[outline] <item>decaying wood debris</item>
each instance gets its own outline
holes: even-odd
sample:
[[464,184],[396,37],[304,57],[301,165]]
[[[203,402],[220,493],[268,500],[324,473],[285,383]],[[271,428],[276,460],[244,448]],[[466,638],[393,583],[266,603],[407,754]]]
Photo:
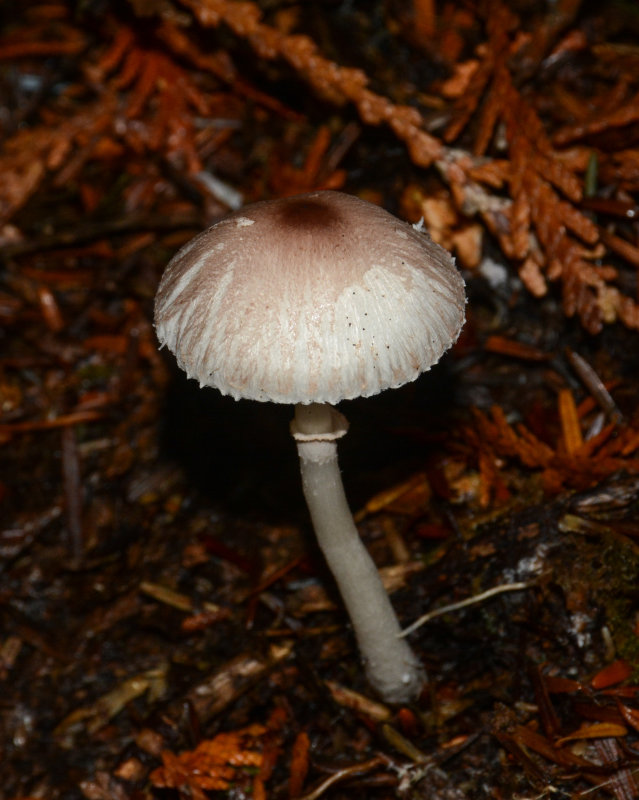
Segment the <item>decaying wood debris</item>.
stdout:
[[[433,2],[280,3],[239,0],[137,0],[108,4],[40,0],[0,10],[0,682],[0,799],[135,800],[226,797],[277,800],[428,798],[638,798],[639,792],[639,375],[637,368],[639,233],[639,17],[632,4]],[[189,385],[157,348],[150,309],[160,274],[172,254],[197,231],[246,202],[324,188],[347,190],[427,226],[435,240],[453,251],[468,283],[468,323],[451,356],[418,383],[349,408],[353,428],[341,461],[357,523],[431,680],[417,704],[395,709],[374,698],[361,673],[337,595],[308,534],[293,454],[284,437],[290,411],[229,401]]]

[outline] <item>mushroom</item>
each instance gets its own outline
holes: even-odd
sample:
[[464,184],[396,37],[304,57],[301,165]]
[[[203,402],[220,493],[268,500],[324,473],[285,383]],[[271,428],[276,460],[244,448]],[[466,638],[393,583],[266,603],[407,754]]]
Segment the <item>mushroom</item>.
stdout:
[[351,618],[369,682],[386,702],[406,702],[418,696],[426,676],[407,640],[399,638],[400,626],[373,561],[358,535],[344,492],[337,459],[337,439],[347,431],[347,420],[332,406],[341,400],[368,396],[403,385],[431,367],[456,340],[464,321],[464,284],[449,253],[432,241],[422,228],[401,221],[379,207],[342,192],[322,191],[254,204],[228,215],[184,246],[166,267],[155,300],[155,324],[159,341],[171,350],[188,376],[233,397],[296,404],[291,430],[297,442],[304,492],[317,538]]

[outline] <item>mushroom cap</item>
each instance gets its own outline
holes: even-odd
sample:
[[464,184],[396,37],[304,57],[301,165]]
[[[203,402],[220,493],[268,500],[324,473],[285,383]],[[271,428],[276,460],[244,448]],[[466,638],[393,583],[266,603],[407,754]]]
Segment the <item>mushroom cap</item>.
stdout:
[[322,191],[252,204],[225,217],[185,245],[167,265],[155,299],[155,325],[160,344],[168,346],[187,375],[232,397],[284,403],[336,402],[401,386],[431,367],[456,340],[464,322],[465,286],[451,256],[418,227],[399,220],[385,210],[346,193]]

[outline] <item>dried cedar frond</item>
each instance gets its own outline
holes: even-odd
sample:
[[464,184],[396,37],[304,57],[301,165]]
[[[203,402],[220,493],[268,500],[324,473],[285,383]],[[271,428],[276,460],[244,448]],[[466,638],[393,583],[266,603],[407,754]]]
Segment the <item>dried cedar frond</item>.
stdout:
[[[520,262],[519,274],[527,288],[538,297],[546,293],[548,280],[561,283],[564,310],[567,316],[577,315],[588,332],[597,333],[605,325],[618,320],[635,329],[639,322],[639,307],[634,299],[624,295],[614,284],[616,273],[593,266],[593,257],[605,254],[605,244],[612,247],[593,220],[578,208],[583,196],[583,158],[567,157],[557,146],[584,136],[636,121],[639,103],[633,95],[623,109],[611,109],[607,115],[593,114],[593,119],[550,136],[533,105],[520,89],[515,80],[517,43],[512,41],[511,32],[521,27],[512,11],[502,3],[491,4],[485,18],[488,40],[482,47],[479,64],[468,84],[468,92],[475,95],[460,97],[453,108],[453,119],[444,135],[447,141],[454,141],[471,123],[473,112],[477,108],[474,153],[481,154],[488,152],[497,127],[501,123],[510,159],[508,182],[511,203],[502,207],[500,219],[493,217],[491,227],[507,256]],[[607,177],[622,180],[622,170],[614,164],[632,165],[635,159],[631,151],[623,157],[611,157],[604,161]],[[617,247],[614,251],[624,259],[628,256],[627,248]],[[464,202],[463,186],[456,196]]]

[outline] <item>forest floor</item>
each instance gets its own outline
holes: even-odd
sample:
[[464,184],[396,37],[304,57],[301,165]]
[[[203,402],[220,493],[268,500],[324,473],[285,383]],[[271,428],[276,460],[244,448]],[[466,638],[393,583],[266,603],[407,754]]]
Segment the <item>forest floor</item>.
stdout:
[[[143,0],[72,3],[38,0],[5,5],[0,48],[0,792],[1,800],[140,800],[186,798],[509,800],[639,798],[639,13],[633,4],[432,2],[247,3],[230,0]],[[467,322],[460,339],[443,361],[412,385],[339,405],[352,427],[340,444],[340,465],[357,523],[404,625],[429,677],[420,699],[400,709],[381,702],[366,683],[348,619],[314,539],[303,501],[288,407],[228,399],[185,378],[168,352],[158,350],[152,320],[154,294],[166,263],[181,244],[241,204],[325,187],[351,192],[415,223],[422,217],[434,238],[454,253],[468,288]]]

